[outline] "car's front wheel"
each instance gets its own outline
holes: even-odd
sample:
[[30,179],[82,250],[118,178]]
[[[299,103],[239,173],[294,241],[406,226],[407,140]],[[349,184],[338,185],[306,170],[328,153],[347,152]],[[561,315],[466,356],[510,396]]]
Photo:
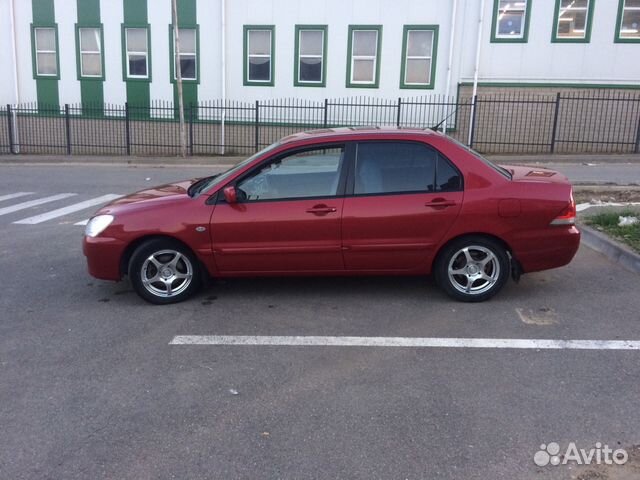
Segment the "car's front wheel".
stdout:
[[510,271],[510,260],[504,247],[499,242],[487,237],[473,236],[459,239],[446,246],[437,259],[434,272],[437,282],[449,296],[460,301],[473,302],[478,302],[486,300],[494,296],[504,285],[508,279]]
[[129,265],[129,277],[136,292],[144,299],[151,303],[158,304],[166,304],[179,302],[185,300],[196,292],[200,286],[201,274],[199,264],[192,252],[178,242],[166,239],[154,239],[146,242],[139,246],[132,255]]

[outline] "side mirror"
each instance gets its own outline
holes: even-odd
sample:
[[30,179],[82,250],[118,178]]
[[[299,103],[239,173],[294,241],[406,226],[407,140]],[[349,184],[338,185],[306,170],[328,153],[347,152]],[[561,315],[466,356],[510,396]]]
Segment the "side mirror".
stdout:
[[225,188],[224,187],[223,192],[225,199],[228,204],[233,204],[237,203],[238,199],[237,196],[237,192],[234,186],[229,186]]

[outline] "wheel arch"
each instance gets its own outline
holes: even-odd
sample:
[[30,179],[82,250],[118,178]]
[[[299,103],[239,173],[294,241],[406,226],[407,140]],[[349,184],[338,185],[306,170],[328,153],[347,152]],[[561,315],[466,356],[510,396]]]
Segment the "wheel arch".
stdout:
[[430,267],[432,273],[442,253],[449,245],[464,238],[471,237],[482,237],[490,239],[500,244],[507,252],[512,262],[512,269],[514,264],[515,267],[521,270],[520,264],[514,255],[513,250],[509,244],[503,239],[495,235],[484,232],[467,232],[451,238],[443,244],[441,245],[433,259]]
[[197,259],[201,267],[201,271],[206,271],[206,269],[199,257],[186,243],[174,236],[163,234],[153,234],[149,235],[145,235],[137,238],[131,242],[129,244],[124,251],[120,259],[120,276],[128,275],[129,264],[132,257],[137,248],[148,241],[155,240],[167,240],[178,243],[190,252]]

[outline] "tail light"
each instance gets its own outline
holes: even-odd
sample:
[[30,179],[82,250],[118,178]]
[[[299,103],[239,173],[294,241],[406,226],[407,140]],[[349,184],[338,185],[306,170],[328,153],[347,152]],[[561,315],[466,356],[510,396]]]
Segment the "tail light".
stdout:
[[574,225],[576,216],[576,205],[573,196],[573,192],[571,191],[569,204],[562,210],[556,218],[551,221],[550,225]]

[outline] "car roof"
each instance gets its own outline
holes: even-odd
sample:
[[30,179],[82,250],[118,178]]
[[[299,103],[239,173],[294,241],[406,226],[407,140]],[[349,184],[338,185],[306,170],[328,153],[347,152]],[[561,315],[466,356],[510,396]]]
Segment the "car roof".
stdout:
[[279,144],[286,144],[298,141],[316,139],[321,139],[325,137],[345,137],[356,136],[360,137],[364,136],[372,138],[379,137],[386,137],[390,135],[405,134],[414,136],[419,135],[431,136],[434,135],[441,135],[440,133],[427,129],[409,127],[365,126],[351,127],[328,128],[312,130],[296,133],[285,137],[280,140]]

